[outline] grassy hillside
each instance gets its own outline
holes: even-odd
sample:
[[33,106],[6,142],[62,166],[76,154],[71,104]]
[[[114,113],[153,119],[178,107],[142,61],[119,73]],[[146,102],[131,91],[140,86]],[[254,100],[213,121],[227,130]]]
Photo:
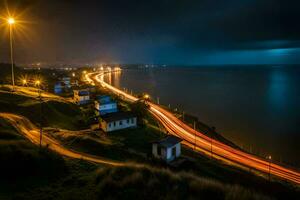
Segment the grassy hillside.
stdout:
[[[45,94],[42,99],[43,101],[41,107],[41,102],[36,92],[32,92],[31,88],[27,88],[27,90],[21,87],[23,92],[17,91],[13,93],[7,91],[7,87],[1,86],[0,89],[0,112],[7,112],[22,115],[30,119],[33,123],[38,124],[42,121],[43,126],[48,126],[67,129],[74,130],[81,128],[85,128],[81,121],[81,114],[79,108],[75,105],[66,101],[62,101],[60,97],[50,97]],[[24,94],[24,91],[28,93]]]
[[168,170],[163,170],[150,167],[137,168],[133,167],[128,167],[106,168],[107,167],[94,170],[90,173],[77,173],[77,177],[75,176],[68,177],[62,180],[54,186],[50,186],[39,189],[26,194],[26,198],[22,198],[22,195],[18,196],[19,199],[87,199],[91,200],[96,199],[177,199],[235,199],[239,200],[244,199],[270,199],[267,197],[256,193],[250,190],[234,185],[224,185],[219,182],[207,179],[200,178],[190,173],[179,173],[175,174]]
[[8,196],[16,191],[28,189],[23,185],[30,185],[34,186],[38,185],[42,181],[47,181],[59,176],[64,173],[66,169],[65,162],[60,156],[46,149],[40,149],[36,146],[31,143],[21,135],[6,121],[0,118],[0,175],[0,200]]
[[[146,166],[141,168],[134,165],[127,167],[111,167],[98,165],[78,160],[63,159],[58,155],[45,149],[39,149],[24,138],[4,120],[0,118],[0,174],[1,178],[0,183],[0,199],[103,199],[134,199],[138,198],[151,199],[173,199],[209,197],[213,199],[268,199],[267,197],[258,193],[236,185],[226,184],[207,178],[202,178],[190,172],[175,172],[165,168],[161,168]],[[125,136],[115,135],[116,142]],[[138,144],[133,146],[140,148]]]

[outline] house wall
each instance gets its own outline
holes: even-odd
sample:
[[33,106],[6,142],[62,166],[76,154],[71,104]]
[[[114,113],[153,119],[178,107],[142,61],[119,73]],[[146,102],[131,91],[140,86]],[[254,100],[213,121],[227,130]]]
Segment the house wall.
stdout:
[[[167,148],[162,148],[161,153],[161,155],[158,155],[157,151],[158,147],[158,145],[154,143],[153,145],[152,143],[152,153],[154,157],[165,160],[165,161],[169,162],[173,160],[181,155],[181,144],[179,143],[171,147]],[[176,153],[174,157],[172,154],[172,149],[175,148],[176,148]]]
[[[128,124],[127,119],[120,120],[113,122],[107,123],[103,121],[101,122],[101,126],[104,131],[109,132],[118,130],[132,127],[136,127],[137,125],[137,119],[136,117],[134,118],[128,118],[129,122]],[[133,121],[130,120],[132,119]],[[122,122],[121,124],[119,123]]]
[[80,105],[80,104],[84,104],[88,102],[90,98],[89,96],[75,96],[74,98],[76,103]]
[[104,114],[116,112],[118,111],[117,106],[118,105],[114,102],[106,104],[100,105],[102,104],[98,104],[100,103],[98,102],[95,103],[95,107],[98,111],[99,110],[100,115],[104,115]]
[[158,146],[159,148],[158,144],[154,143],[152,145],[152,153],[155,158],[157,158],[161,159],[166,160],[167,154],[167,150],[166,148],[162,148],[161,151],[161,155],[158,155]]
[[[180,156],[181,152],[181,146],[179,142],[178,144],[177,144],[173,146],[168,148],[167,151],[167,161],[171,161],[175,159],[175,158]],[[172,149],[175,148],[176,148],[176,152],[174,157],[172,154]]]

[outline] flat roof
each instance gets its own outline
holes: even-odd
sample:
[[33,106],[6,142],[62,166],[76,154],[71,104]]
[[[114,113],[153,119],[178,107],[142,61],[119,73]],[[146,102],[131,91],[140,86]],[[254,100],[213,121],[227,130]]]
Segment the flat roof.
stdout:
[[107,122],[112,122],[121,120],[126,119],[133,118],[137,116],[134,113],[130,112],[116,112],[114,113],[108,113],[104,115],[100,118],[103,118],[101,119]]
[[168,136],[159,141],[153,142],[154,143],[167,148],[170,147],[171,147],[181,142],[182,140],[181,138],[171,135],[169,136]]

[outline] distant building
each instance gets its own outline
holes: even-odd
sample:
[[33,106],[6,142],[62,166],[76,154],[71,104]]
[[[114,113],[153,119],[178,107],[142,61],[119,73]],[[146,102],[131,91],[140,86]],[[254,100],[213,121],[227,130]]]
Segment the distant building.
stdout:
[[118,111],[117,107],[117,103],[111,100],[110,96],[97,96],[97,100],[95,102],[95,108],[100,115],[104,115],[109,113],[113,113]]
[[113,113],[109,113],[102,116],[100,121],[100,125],[102,129],[106,132],[116,131],[117,130],[135,127],[137,126],[137,118],[133,113],[129,112],[117,112]]
[[171,162],[172,161],[181,155],[181,143],[179,143],[183,140],[179,138],[174,136],[169,136],[159,141],[155,142],[152,143],[152,153],[155,158],[158,158],[163,160],[167,162]]
[[76,104],[81,105],[89,103],[90,99],[90,92],[87,90],[73,90],[74,94],[74,99],[75,103],[78,103]]
[[63,84],[64,82],[65,87],[70,88],[71,88],[71,78],[69,77],[63,77],[62,80]]
[[62,93],[64,88],[61,83],[62,82],[57,82],[54,86],[54,93],[57,94],[61,94]]

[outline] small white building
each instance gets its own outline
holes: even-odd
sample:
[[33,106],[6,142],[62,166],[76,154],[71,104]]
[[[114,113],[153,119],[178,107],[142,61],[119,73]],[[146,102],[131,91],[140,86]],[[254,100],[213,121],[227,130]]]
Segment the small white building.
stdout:
[[64,82],[65,87],[70,88],[71,88],[71,78],[69,77],[63,77],[62,80],[63,84]]
[[179,138],[174,136],[169,136],[159,141],[155,142],[152,143],[152,153],[155,158],[161,159],[167,162],[171,162],[172,161],[181,155],[181,143],[179,143],[183,140]]
[[113,102],[109,96],[98,96],[96,101],[95,102],[95,108],[100,115],[104,115],[109,113],[113,113],[118,111],[117,106],[117,104],[114,100]]
[[77,105],[82,105],[88,103],[90,100],[90,94],[88,90],[75,90],[73,91],[74,93],[74,99],[75,103],[79,104]]
[[137,118],[133,113],[129,112],[116,112],[114,113],[109,113],[102,116],[100,121],[100,125],[102,129],[106,132],[110,132],[114,131],[128,128],[132,128],[137,127]]

